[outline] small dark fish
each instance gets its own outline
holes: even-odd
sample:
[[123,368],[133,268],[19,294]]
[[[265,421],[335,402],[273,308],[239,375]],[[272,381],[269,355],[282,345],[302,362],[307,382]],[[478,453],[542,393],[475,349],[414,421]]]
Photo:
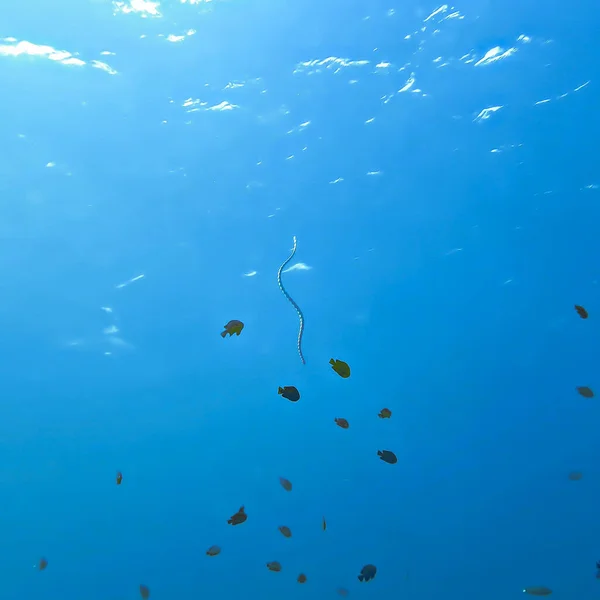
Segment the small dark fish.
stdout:
[[580,317],[583,319],[587,319],[589,315],[588,314],[587,310],[583,307],[579,305],[574,305],[575,309]]
[[379,449],[377,453],[381,460],[385,462],[390,464],[394,464],[397,463],[397,459],[396,455],[392,452],[388,450],[379,451]]
[[284,537],[289,538],[292,536],[292,533],[289,527],[285,526],[279,526],[278,528]]
[[546,587],[542,586],[537,586],[535,587],[530,587],[523,589],[523,592],[531,595],[540,596],[546,596],[551,594],[552,590]]
[[39,559],[38,567],[40,571],[44,570],[48,566],[48,562],[46,558],[43,557]]
[[274,561],[266,564],[267,568],[272,571],[275,572],[280,572],[282,569],[280,562]]
[[568,478],[572,481],[577,481],[582,479],[583,475],[582,473],[577,471],[572,471],[574,472],[569,473]]
[[336,424],[340,427],[344,429],[348,429],[349,428],[349,424],[347,420],[343,418],[335,418],[334,420]]
[[241,321],[237,320],[230,320],[224,327],[225,331],[221,332],[221,335],[224,339],[228,333],[230,337],[235,334],[235,335],[239,336],[243,329],[244,325]]
[[288,480],[282,477],[280,477],[279,480],[282,487],[288,492],[292,490],[292,483]]
[[392,414],[391,410],[390,410],[387,408],[383,408],[378,415],[378,417],[383,419],[386,418],[390,418]]
[[343,597],[347,597],[349,594],[348,590],[347,590],[343,588],[339,588],[337,591],[338,594]]
[[218,555],[221,551],[220,547],[216,545],[213,545],[206,551],[206,555],[210,556],[214,556]]
[[339,375],[343,378],[347,378],[350,377],[350,368],[348,364],[343,361],[336,359],[331,358],[329,362],[332,366],[332,369]]
[[143,600],[147,600],[148,599],[150,595],[150,591],[148,587],[142,584],[139,585],[140,594]]
[[123,477],[121,472],[117,472],[116,477],[116,484],[119,485],[123,482],[122,481]]
[[298,579],[297,577],[297,582],[301,584],[305,583],[307,580],[307,578],[305,574],[299,574]]
[[576,388],[579,394],[586,398],[590,398],[594,397],[594,393],[591,388],[590,388],[586,386],[581,386]]
[[297,402],[300,398],[300,394],[297,388],[293,386],[286,386],[282,387],[278,387],[278,394],[284,398],[292,402]]
[[238,525],[246,521],[247,517],[247,514],[245,513],[244,506],[241,506],[238,512],[237,512],[226,522],[229,524],[234,525],[232,526]]
[[371,580],[376,576],[377,568],[373,565],[368,564],[363,567],[359,576],[358,577],[359,582],[367,582]]
[[325,531],[326,531],[327,527],[327,525],[325,517],[323,515],[322,522],[322,530]]

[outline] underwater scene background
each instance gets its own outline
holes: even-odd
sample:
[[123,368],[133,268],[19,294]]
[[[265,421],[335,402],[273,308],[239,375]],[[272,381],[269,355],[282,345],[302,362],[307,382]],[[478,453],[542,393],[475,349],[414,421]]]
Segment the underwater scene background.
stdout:
[[598,358],[600,349],[597,34],[596,5],[587,0],[572,3],[471,0],[449,5],[419,1],[176,0],[5,2],[0,9],[0,325],[2,329],[0,441],[0,599],[99,600],[198,598],[326,598],[506,600],[529,594],[582,599],[598,595],[600,456]]

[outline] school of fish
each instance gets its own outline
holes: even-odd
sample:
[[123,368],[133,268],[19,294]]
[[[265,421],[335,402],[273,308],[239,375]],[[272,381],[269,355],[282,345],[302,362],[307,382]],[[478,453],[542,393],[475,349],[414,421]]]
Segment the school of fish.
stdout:
[[[350,366],[342,360],[331,358],[329,362],[333,371],[342,378],[346,379],[350,377],[351,371]],[[278,386],[278,394],[287,400],[294,403],[300,400],[300,392],[294,385]],[[244,328],[244,323],[234,319],[227,323],[220,335],[224,338],[227,336],[240,335]],[[377,566],[370,564],[365,564],[357,576],[359,582],[371,582],[377,574]],[[237,526],[246,522],[248,516],[243,505],[226,520],[228,525]],[[547,596],[552,594],[552,590],[545,586],[529,586],[521,590],[527,594],[537,596]],[[398,457],[390,450],[383,449],[376,452],[380,460],[391,465],[398,463]],[[575,389],[582,397],[590,399],[594,397],[594,391],[589,386],[576,386]],[[283,570],[282,564],[278,561],[269,561],[264,564],[269,571],[277,573]],[[150,596],[150,588],[144,584],[139,584],[139,592],[142,600],[148,600]],[[291,492],[293,488],[292,482],[283,477],[279,477],[279,482],[284,491]],[[288,539],[292,538],[292,531],[287,525],[279,525],[278,530],[282,536]],[[213,545],[206,550],[206,555],[210,557],[218,556],[221,552],[221,546]],[[340,417],[336,417],[333,422],[342,429],[348,429],[350,425],[347,419]],[[579,305],[575,305],[575,310],[581,319],[588,319],[589,315],[587,310]],[[392,415],[392,411],[384,406],[377,416],[381,419],[389,419]],[[48,560],[42,556],[36,565],[39,571],[44,571],[48,566]],[[576,470],[568,474],[568,480],[577,481],[584,475]],[[308,582],[307,574],[301,573],[296,576],[297,583],[302,584]],[[123,474],[118,470],[115,479],[116,485],[120,486],[123,481]],[[337,594],[345,598],[349,593],[346,588],[338,588]],[[323,515],[321,525],[323,533],[327,530],[326,520]],[[596,564],[596,577],[600,579],[600,560]]]
[[[522,591],[527,594],[537,596],[547,596],[552,594],[552,590],[548,587],[544,586],[531,586],[523,589]],[[593,390],[587,386],[576,386],[575,389],[583,398],[593,398],[594,394]],[[574,305],[575,310],[581,319],[588,319],[589,315],[587,310],[582,305]],[[568,474],[568,479],[571,481],[578,481],[582,479],[583,475],[581,472],[573,471]],[[596,577],[600,579],[600,561],[596,563]]]

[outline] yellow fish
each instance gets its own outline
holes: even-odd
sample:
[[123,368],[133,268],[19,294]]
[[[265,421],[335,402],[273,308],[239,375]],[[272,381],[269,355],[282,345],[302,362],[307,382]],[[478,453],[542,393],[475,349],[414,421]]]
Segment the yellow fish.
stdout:
[[339,375],[343,378],[347,378],[350,377],[350,367],[346,362],[336,359],[331,358],[329,362],[332,366],[332,369]]
[[241,321],[237,320],[230,320],[224,327],[225,331],[221,332],[221,335],[224,339],[228,333],[231,337],[235,333],[238,337],[245,326]]

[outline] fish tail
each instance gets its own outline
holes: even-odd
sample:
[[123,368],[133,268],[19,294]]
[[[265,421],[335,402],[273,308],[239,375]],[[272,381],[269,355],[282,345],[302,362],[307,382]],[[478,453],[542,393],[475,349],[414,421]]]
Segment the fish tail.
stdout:
[[332,359],[330,359],[329,364],[334,365],[335,365],[335,361],[332,357]]
[[384,456],[383,455],[382,451],[379,451],[378,449],[377,454],[380,457]]
[[282,387],[278,387],[278,394],[281,394],[279,395],[283,394],[284,390]]
[[220,333],[221,337],[225,338],[227,333],[227,330],[224,331]]
[[358,579],[361,583],[364,579],[363,575],[359,575],[358,578]]

